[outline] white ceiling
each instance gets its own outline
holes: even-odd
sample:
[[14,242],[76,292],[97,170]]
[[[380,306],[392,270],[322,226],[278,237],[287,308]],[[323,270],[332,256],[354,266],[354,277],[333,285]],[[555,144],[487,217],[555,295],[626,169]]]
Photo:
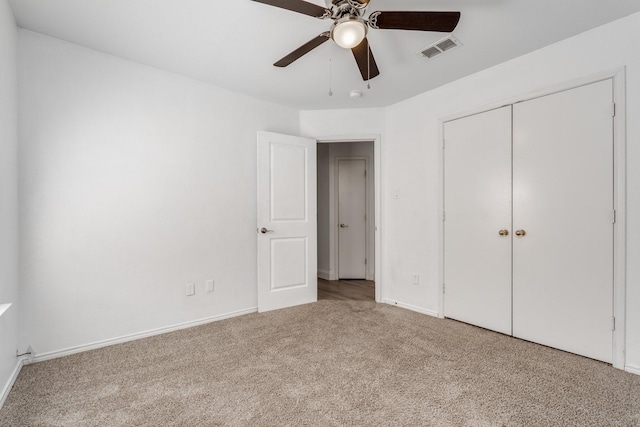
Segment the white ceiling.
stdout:
[[[275,68],[274,62],[330,27],[331,21],[318,19],[248,0],[10,0],[19,26],[93,49],[166,70],[259,98],[301,109],[363,108],[387,106],[465,76],[640,10],[640,0],[371,0],[368,11],[383,10],[457,10],[463,15],[453,35],[464,45],[431,60],[423,59],[414,53],[446,35],[441,33],[387,30],[371,30],[368,35],[381,75],[371,81],[372,90],[367,90],[351,53],[329,41],[286,68]],[[328,96],[330,58],[333,72],[333,97]],[[353,89],[362,90],[364,97],[353,100],[347,94]],[[309,0],[324,7],[324,0]]]

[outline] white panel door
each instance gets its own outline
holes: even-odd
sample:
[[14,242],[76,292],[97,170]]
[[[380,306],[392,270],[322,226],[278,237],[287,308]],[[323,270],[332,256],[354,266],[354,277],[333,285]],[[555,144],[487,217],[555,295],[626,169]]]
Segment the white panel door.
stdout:
[[316,145],[316,140],[259,131],[258,136],[258,279],[258,310],[262,312],[317,301],[317,282]]
[[338,186],[338,279],[366,279],[366,273],[366,159],[340,159],[337,162]]
[[608,80],[514,105],[513,180],[514,191],[513,226],[518,234],[527,233],[513,238],[513,330],[514,336],[607,362],[612,361],[613,226],[613,154],[612,81]]
[[511,106],[444,123],[445,148],[444,159],[444,205],[445,211],[444,234],[444,316],[507,334],[511,334],[511,142]]

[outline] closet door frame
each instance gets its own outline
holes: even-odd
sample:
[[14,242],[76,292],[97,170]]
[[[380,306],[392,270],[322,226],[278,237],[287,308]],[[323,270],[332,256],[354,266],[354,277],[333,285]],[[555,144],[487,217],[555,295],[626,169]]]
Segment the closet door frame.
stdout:
[[439,187],[439,210],[440,214],[439,231],[439,287],[438,316],[444,319],[444,175],[444,126],[446,122],[502,107],[572,89],[605,80],[611,79],[613,84],[613,95],[615,111],[612,107],[613,122],[614,166],[614,210],[615,208],[613,271],[612,343],[613,367],[624,370],[630,370],[625,364],[626,332],[626,180],[626,85],[625,77],[626,68],[622,67],[550,86],[545,89],[519,95],[475,109],[453,114],[439,119],[439,140],[442,145],[442,153],[439,159],[439,174],[441,181]]

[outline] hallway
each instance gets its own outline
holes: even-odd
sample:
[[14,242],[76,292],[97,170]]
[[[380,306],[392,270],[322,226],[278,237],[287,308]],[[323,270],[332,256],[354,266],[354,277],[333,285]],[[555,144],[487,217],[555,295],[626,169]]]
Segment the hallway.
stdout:
[[318,278],[318,300],[347,300],[370,301],[375,301],[375,282],[364,280],[348,280],[330,281]]

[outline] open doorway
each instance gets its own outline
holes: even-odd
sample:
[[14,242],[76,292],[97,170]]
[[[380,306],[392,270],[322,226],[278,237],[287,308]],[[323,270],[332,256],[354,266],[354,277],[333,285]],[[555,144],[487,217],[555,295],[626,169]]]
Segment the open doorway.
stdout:
[[318,299],[375,300],[375,200],[374,141],[363,141],[319,143],[317,147],[318,224]]

